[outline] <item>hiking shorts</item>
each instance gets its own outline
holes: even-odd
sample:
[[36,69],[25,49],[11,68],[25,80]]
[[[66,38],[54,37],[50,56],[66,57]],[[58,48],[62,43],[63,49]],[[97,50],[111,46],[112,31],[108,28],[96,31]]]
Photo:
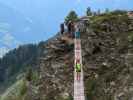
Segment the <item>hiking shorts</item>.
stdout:
[[76,72],[81,72],[81,69],[76,69]]
[[80,32],[75,32],[75,36],[76,38],[80,38]]

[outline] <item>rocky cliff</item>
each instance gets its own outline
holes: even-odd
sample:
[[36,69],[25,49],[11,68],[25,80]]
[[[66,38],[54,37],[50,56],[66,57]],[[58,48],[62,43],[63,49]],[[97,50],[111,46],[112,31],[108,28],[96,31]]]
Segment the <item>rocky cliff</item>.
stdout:
[[[107,14],[102,14],[89,17],[89,20],[84,21],[80,22],[84,25],[81,28],[82,53],[83,59],[84,80],[85,84],[85,90],[86,100],[133,100],[133,77],[132,79],[133,71],[133,20],[129,18],[125,12],[114,11],[116,12],[111,12]],[[74,52],[74,45],[68,40],[66,41],[62,40],[62,36],[58,36],[51,40],[41,44],[41,51],[40,55],[37,59],[37,67],[38,77],[35,81],[31,81],[27,83],[28,88],[24,98],[24,100],[72,100],[73,92],[73,74]]]
[[[129,19],[126,13],[111,12],[113,13],[106,14],[90,17],[89,21],[82,22],[84,25],[81,32],[82,47],[83,63],[84,72],[85,90],[87,100],[133,100],[133,82],[132,78],[133,70],[132,66],[133,64],[133,37],[133,20]],[[47,48],[47,53],[43,54],[39,61],[39,68],[40,78],[35,85],[37,88],[37,92],[28,99],[26,100],[71,100],[73,95],[73,70],[74,54],[73,45],[69,45],[69,44],[61,41],[60,37],[50,41],[49,41],[47,45],[44,45],[44,48]]]

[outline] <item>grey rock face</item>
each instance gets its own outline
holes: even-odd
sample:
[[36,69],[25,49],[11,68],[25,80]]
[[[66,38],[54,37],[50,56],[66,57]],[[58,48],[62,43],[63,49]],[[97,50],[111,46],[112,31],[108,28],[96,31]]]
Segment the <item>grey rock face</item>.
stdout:
[[[98,27],[102,27],[102,28],[99,32],[99,28],[97,29],[96,29],[90,26],[94,23],[93,22],[92,20],[90,25],[84,25],[83,30],[86,30],[81,32],[82,48],[83,63],[84,71],[85,91],[87,100],[132,100],[133,98],[133,77],[132,79],[133,73],[133,54],[128,51],[133,51],[132,44],[128,39],[129,34],[127,34],[132,32],[131,29],[132,23],[128,23],[124,20],[117,22],[117,18],[116,17],[116,21],[110,21],[106,20],[100,24],[98,23],[100,22],[97,23]],[[62,43],[60,40],[56,39],[49,42],[49,45],[47,45],[48,51],[46,55],[41,57],[44,59],[41,59],[39,64],[40,72],[39,72],[41,77],[39,82],[38,83],[39,90],[38,91],[38,95],[41,97],[37,100],[62,100],[64,99],[59,99],[59,97],[63,98],[73,95],[73,71],[74,57],[74,53],[73,46],[66,44],[68,43]],[[55,46],[61,48],[54,48],[50,46],[51,44]],[[63,44],[63,47],[59,46]]]

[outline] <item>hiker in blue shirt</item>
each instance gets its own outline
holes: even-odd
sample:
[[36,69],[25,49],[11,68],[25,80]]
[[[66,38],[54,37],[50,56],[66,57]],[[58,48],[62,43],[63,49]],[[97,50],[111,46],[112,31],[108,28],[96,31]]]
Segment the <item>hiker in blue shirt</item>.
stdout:
[[76,32],[75,33],[75,38],[79,39],[80,37],[80,32],[78,31]]
[[80,30],[78,24],[76,27],[75,38],[79,39],[80,37]]

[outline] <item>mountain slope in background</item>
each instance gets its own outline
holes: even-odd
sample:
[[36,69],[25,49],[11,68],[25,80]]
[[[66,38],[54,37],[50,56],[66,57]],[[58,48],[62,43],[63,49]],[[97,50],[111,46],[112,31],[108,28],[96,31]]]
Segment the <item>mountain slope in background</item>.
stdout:
[[[133,61],[133,23],[133,19],[131,19],[127,16],[127,12],[123,11],[116,11],[112,12],[93,16],[88,19],[91,21],[85,21],[83,27],[81,27],[82,33],[81,31],[82,49],[83,63],[84,71],[85,91],[86,99],[89,100],[129,100],[133,98],[133,82],[132,77],[133,69],[132,71]],[[32,55],[37,54],[32,60],[26,57],[23,58],[26,60],[21,59],[24,61],[28,61],[31,66],[35,66],[34,68],[35,70],[29,70],[28,74],[24,74],[25,78],[20,79],[18,82],[23,83],[22,79],[24,79],[24,83],[27,84],[22,86],[27,88],[25,91],[19,94],[19,100],[72,100],[73,92],[73,73],[74,51],[73,44],[69,44],[67,40],[65,42],[61,40],[61,36],[56,37],[46,42],[42,42],[37,45],[36,44],[37,52],[31,52]],[[5,98],[1,100],[15,100],[16,100],[12,94],[14,90],[8,89],[4,96]],[[22,58],[20,53],[17,59]],[[25,49],[22,53],[26,54]],[[1,59],[1,63],[3,63],[3,59]],[[7,54],[11,56],[12,53]],[[15,89],[18,85],[16,86],[13,86]],[[38,74],[33,74],[34,72]],[[23,62],[20,64],[23,65]],[[31,63],[34,62],[35,64]],[[7,91],[10,90],[10,92]],[[16,50],[12,51],[13,52]]]
[[[3,87],[4,89],[9,86],[16,81],[19,74],[24,72],[31,68],[36,69],[37,69],[37,64],[38,58],[40,58],[43,53],[47,53],[47,49],[46,51],[45,48],[43,48],[44,43],[45,45],[50,41],[58,37],[58,34],[56,35],[52,38],[51,38],[44,42],[43,41],[38,44],[39,45],[34,44],[30,44],[24,45],[19,46],[19,47],[12,50],[7,53],[6,54],[3,58],[0,58],[0,82],[1,86],[0,84],[1,93],[3,91]],[[22,75],[23,77],[23,74]],[[4,86],[3,85],[4,83]]]

